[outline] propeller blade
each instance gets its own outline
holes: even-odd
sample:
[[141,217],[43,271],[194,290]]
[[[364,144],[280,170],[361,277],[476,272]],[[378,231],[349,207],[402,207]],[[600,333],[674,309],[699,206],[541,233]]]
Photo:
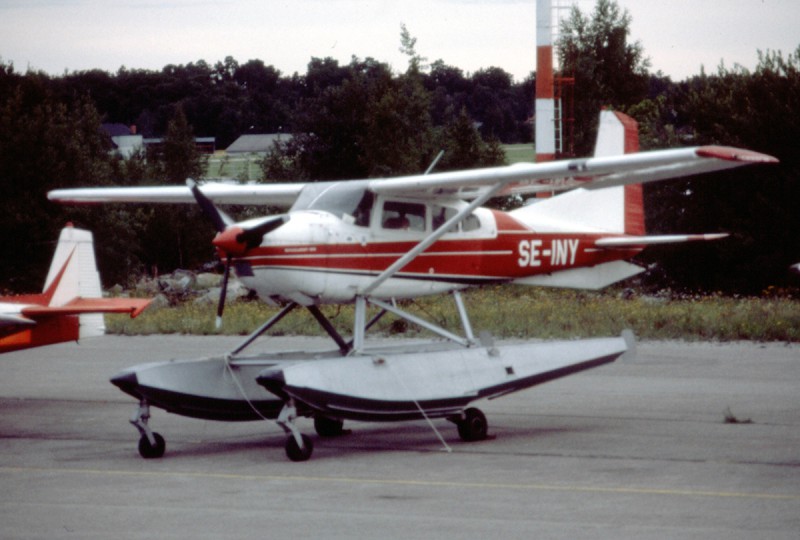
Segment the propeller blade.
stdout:
[[211,200],[203,194],[198,185],[193,179],[189,178],[186,183],[204,214],[211,219],[217,231],[221,232],[225,231],[226,227],[232,224],[233,220],[223,212],[217,208]]
[[229,279],[232,260],[232,257],[229,255],[226,260],[221,287],[219,303],[218,302],[217,314],[215,322],[216,329],[219,330],[222,325],[222,317],[224,310],[227,292],[227,288]]
[[236,240],[243,243],[250,249],[257,247],[261,244],[263,236],[286,223],[290,218],[286,215],[270,216],[254,227],[243,230],[236,238]]

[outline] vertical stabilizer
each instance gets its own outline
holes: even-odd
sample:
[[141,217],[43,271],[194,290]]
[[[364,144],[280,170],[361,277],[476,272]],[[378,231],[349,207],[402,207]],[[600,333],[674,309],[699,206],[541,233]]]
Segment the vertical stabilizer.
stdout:
[[[590,190],[576,189],[548,199],[541,200],[511,212],[517,219],[540,232],[552,232],[566,230],[574,231],[599,232],[639,235],[645,235],[642,189],[641,184]],[[639,148],[638,131],[637,123],[631,117],[615,111],[603,110],[600,114],[600,119],[595,151],[595,157],[602,157],[637,152]]]
[[[642,184],[598,190],[598,202],[606,208],[608,212],[621,221],[614,224],[613,230],[632,235],[645,235]],[[600,119],[594,155],[596,157],[614,156],[629,153],[639,152],[638,124],[633,118],[620,112],[603,110],[600,115]]]
[[[89,231],[75,228],[69,223],[61,232],[45,284],[44,293],[49,299],[48,306],[60,307],[77,298],[102,298],[102,293],[99,273],[97,269],[93,244],[93,234]],[[103,315],[99,313],[80,315],[80,338],[102,335],[105,331]]]

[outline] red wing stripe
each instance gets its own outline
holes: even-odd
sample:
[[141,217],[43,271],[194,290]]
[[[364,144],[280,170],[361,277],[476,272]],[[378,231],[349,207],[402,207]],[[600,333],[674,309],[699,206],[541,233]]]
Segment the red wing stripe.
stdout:
[[724,146],[703,146],[696,149],[696,153],[698,157],[713,158],[730,161],[753,163],[777,163],[780,161],[775,157],[754,151]]

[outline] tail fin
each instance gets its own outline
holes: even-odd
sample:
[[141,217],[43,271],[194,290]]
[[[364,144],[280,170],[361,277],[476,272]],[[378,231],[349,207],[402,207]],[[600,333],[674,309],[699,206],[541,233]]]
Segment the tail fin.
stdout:
[[[639,152],[638,124],[633,118],[620,112],[603,110],[600,115],[600,121],[594,155],[595,157],[619,155]],[[643,189],[641,183],[622,187],[600,190],[601,196],[606,196],[610,213],[623,217],[622,232],[631,235],[645,235],[643,195]]]
[[[590,190],[584,189],[577,189],[546,199],[539,199],[534,203],[511,212],[521,221],[541,232],[582,229],[588,232],[599,232],[638,235],[645,235],[642,185],[633,185]],[[595,151],[595,157],[634,153],[639,150],[638,126],[635,120],[622,113],[603,109],[600,114],[600,119]]]
[[[50,307],[61,307],[77,298],[102,298],[102,292],[100,278],[96,263],[93,244],[93,234],[89,231],[75,228],[69,223],[62,229],[44,287],[44,294]],[[103,335],[105,330],[103,314],[98,313],[80,315],[80,338]]]

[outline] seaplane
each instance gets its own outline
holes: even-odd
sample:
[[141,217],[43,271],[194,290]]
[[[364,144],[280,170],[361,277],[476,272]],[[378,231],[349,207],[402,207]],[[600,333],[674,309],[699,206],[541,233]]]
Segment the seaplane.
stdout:
[[[776,158],[753,151],[721,146],[706,146],[639,152],[636,121],[620,112],[602,111],[594,157],[388,178],[304,183],[240,184],[186,182],[187,186],[76,188],[51,191],[47,197],[64,205],[117,202],[197,203],[218,229],[213,242],[225,263],[224,282],[233,268],[240,280],[263,300],[281,308],[236,349],[208,358],[157,362],[132,367],[113,377],[110,381],[139,402],[130,421],[140,433],[138,452],[145,458],[162,457],[166,440],[149,426],[151,406],[189,417],[228,421],[274,419],[287,434],[285,452],[292,461],[307,461],[313,452],[313,439],[299,430],[297,419],[311,417],[319,437],[342,436],[344,421],[451,420],[464,442],[487,439],[488,420],[475,404],[614,361],[634,348],[632,336],[526,343],[498,343],[489,335],[474,333],[460,291],[473,286],[510,283],[537,286],[599,289],[643,271],[628,260],[649,245],[720,239],[726,234],[646,235],[641,184],[746,165],[776,163]],[[328,352],[301,351],[245,353],[246,349],[296,308],[307,309],[336,345]],[[437,337],[427,343],[404,344],[367,343],[366,333],[387,314],[420,326]],[[451,330],[408,311],[401,301],[430,294],[451,294],[462,325]],[[260,204],[287,209],[285,213],[236,222],[217,207],[226,204]],[[326,304],[354,305],[352,335],[342,335],[319,307]],[[494,197],[558,192],[507,212],[483,206]],[[223,286],[217,315],[222,316],[225,300]]]
[[42,293],[0,297],[0,353],[99,336],[105,333],[103,313],[128,313],[132,318],[138,315],[151,303],[150,299],[122,298],[103,298],[100,279],[96,265],[91,231],[75,228],[70,222],[61,232]]

